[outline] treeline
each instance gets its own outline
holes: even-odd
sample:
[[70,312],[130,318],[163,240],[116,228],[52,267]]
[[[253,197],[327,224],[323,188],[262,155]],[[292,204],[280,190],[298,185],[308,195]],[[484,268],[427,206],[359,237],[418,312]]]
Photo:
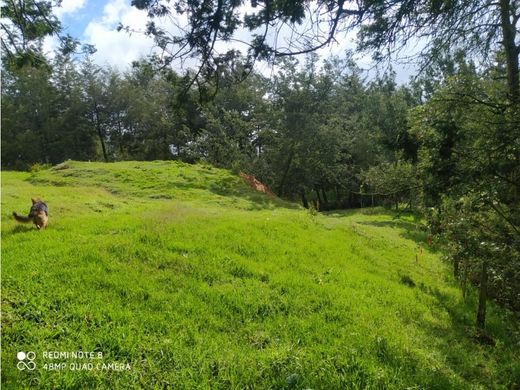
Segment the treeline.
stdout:
[[301,65],[294,59],[288,59],[278,65],[279,72],[269,78],[254,72],[250,74],[237,54],[219,74],[218,84],[209,89],[189,87],[190,76],[181,77],[172,70],[155,71],[152,63],[142,61],[124,73],[95,65],[89,58],[79,61],[70,56],[58,55],[47,66],[14,68],[3,73],[2,110],[2,144],[4,169],[28,169],[34,164],[56,164],[67,159],[112,161],[129,160],[179,159],[190,162],[204,160],[214,165],[244,171],[254,175],[281,196],[299,200],[307,207],[312,204],[319,209],[367,206],[385,201],[385,190],[374,196],[363,194],[372,191],[363,176],[374,166],[416,161],[418,143],[408,134],[407,111],[420,102],[410,87],[397,86],[392,75],[373,81],[366,81],[352,60],[335,58],[321,63],[316,55],[310,55]]

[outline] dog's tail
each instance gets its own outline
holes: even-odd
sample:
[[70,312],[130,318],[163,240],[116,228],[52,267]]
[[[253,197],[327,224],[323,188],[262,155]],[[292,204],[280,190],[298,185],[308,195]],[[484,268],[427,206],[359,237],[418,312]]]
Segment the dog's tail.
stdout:
[[18,215],[16,212],[13,212],[13,215],[16,220],[20,222],[30,222],[34,219],[32,217],[28,216],[27,217]]

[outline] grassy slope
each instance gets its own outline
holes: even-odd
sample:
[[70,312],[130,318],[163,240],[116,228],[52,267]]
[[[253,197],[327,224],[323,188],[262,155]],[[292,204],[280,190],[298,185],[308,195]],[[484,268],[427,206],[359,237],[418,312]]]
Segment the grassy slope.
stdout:
[[[24,173],[4,172],[2,188],[2,312],[3,316],[2,381],[3,388],[19,388],[32,385],[47,388],[199,388],[407,388],[510,388],[520,384],[519,336],[501,310],[490,307],[489,331],[497,340],[496,348],[476,344],[471,337],[475,303],[463,301],[439,255],[423,247],[424,237],[415,230],[412,219],[396,219],[382,210],[312,215],[296,206],[252,192],[240,179],[223,170],[168,162],[86,163],[71,162],[68,169]],[[41,352],[46,351],[103,351],[105,361],[129,362],[133,368],[129,372],[69,371],[53,372],[42,370]],[[48,202],[51,216],[49,230],[39,232],[29,225],[19,225],[10,217],[11,211],[27,212],[30,196],[40,196]],[[18,350],[37,350],[39,367],[35,372],[18,372],[15,357]],[[411,279],[416,287],[402,282]]]

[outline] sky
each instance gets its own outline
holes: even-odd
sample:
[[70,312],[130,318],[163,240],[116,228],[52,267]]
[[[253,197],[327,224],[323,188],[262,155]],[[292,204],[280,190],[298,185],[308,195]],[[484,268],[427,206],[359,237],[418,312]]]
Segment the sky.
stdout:
[[[130,0],[63,0],[62,6],[54,10],[55,14],[61,21],[65,32],[85,43],[93,44],[97,50],[93,58],[100,65],[110,65],[123,70],[134,60],[151,53],[153,46],[153,40],[141,34],[128,34],[124,32],[118,32],[116,29],[119,23],[131,26],[136,30],[143,30],[147,20],[146,13],[130,6]],[[50,54],[57,45],[57,39],[55,37],[46,39],[43,49]]]
[[[55,13],[62,22],[65,32],[85,43],[93,44],[97,50],[93,57],[95,62],[103,66],[107,65],[118,68],[123,71],[134,61],[153,52],[153,40],[143,34],[137,33],[129,34],[123,31],[118,32],[116,28],[121,23],[137,31],[145,29],[147,19],[146,12],[138,10],[130,5],[130,0],[63,0],[61,7],[54,9]],[[342,55],[346,49],[355,49],[354,39],[356,34],[351,34],[339,39],[339,43],[320,50],[319,54],[323,57],[334,55]],[[398,83],[406,83],[414,70],[413,66],[407,66],[394,64],[392,68],[396,71]],[[373,67],[369,56],[361,56],[357,58],[358,66],[364,69],[372,69],[366,73],[374,75],[377,71]],[[50,54],[58,46],[57,38],[47,38],[44,44],[44,50]],[[257,65],[262,73],[269,74],[270,68],[266,63]]]

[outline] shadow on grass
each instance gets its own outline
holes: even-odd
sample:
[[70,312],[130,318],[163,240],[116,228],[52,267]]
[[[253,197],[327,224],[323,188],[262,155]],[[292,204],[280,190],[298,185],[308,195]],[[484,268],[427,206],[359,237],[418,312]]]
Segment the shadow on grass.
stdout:
[[433,288],[419,283],[419,289],[423,292],[435,298],[439,307],[445,310],[448,314],[452,323],[452,324],[467,327],[473,325],[472,319],[467,315],[476,309],[476,304],[473,299],[469,298],[455,302],[450,297],[450,295],[442,293],[438,288]]
[[419,229],[419,224],[413,222],[397,219],[390,221],[363,221],[358,223],[362,225],[381,227],[389,227],[393,229],[401,230],[400,236],[406,239],[412,240],[418,245],[424,248],[433,253],[437,253],[442,252],[441,248],[437,244],[430,245],[428,242],[428,233],[425,231]]
[[[499,376],[500,372],[490,376],[488,370],[493,367],[499,367],[512,358],[512,353],[499,352],[494,345],[512,346],[520,341],[515,339],[515,333],[511,331],[514,327],[514,323],[505,323],[501,319],[488,312],[486,331],[481,331],[477,329],[475,324],[477,307],[477,303],[474,296],[465,299],[456,301],[436,289],[425,288],[421,285],[421,290],[431,295],[436,299],[438,306],[444,310],[449,316],[451,325],[448,329],[427,321],[422,321],[421,326],[426,332],[442,342],[436,344],[437,348],[446,359],[447,365],[456,372],[460,373],[463,378],[469,381],[480,380]],[[476,365],[468,364],[472,360],[460,354],[461,348],[456,348],[457,343],[464,345],[463,350],[472,350],[481,353],[487,357]],[[506,387],[515,388],[520,384],[520,375],[511,373],[511,376],[502,377],[503,383]]]
[[[407,211],[398,212],[380,207],[373,208],[356,209],[342,210],[338,210],[323,212],[324,215],[337,218],[343,218],[361,214],[369,216],[374,215],[391,217],[393,220],[381,221],[355,221],[361,225],[380,227],[387,227],[401,231],[400,236],[413,241],[418,245],[434,253],[440,252],[441,248],[437,245],[428,245],[428,234],[425,230],[421,230],[421,224],[419,218],[411,212]],[[415,219],[412,221],[401,218]]]
[[4,236],[15,235],[13,234],[24,233],[29,232],[35,229],[33,225],[23,224],[25,225],[19,224],[17,225],[16,225],[10,230],[3,233]]
[[359,208],[341,209],[322,211],[321,214],[331,217],[342,218],[349,217],[355,215],[365,215],[369,216],[374,215],[385,215],[391,217],[398,216],[395,212],[381,206],[375,206],[377,207]]
[[249,194],[251,195],[241,196],[251,202],[250,210],[255,210],[270,209],[279,208],[292,209],[296,210],[301,208],[297,203],[293,203],[277,198],[262,194]]
[[380,227],[387,227],[401,231],[400,236],[409,240],[415,241],[419,245],[426,248],[432,252],[438,252],[439,248],[434,245],[429,246],[428,241],[428,233],[419,229],[418,223],[413,222],[409,221],[405,221],[398,219],[390,221],[367,221],[359,222],[359,224],[364,225]]
[[245,181],[244,183],[236,182],[233,177],[233,182],[227,178],[213,184],[209,189],[213,193],[221,196],[241,198],[250,202],[252,204],[247,208],[250,210],[261,210],[278,208],[295,209],[299,209],[301,205],[283,200],[275,196],[271,196],[254,190],[246,186]]
[[[506,321],[495,313],[488,313],[488,324],[486,332],[479,331],[475,326],[476,310],[477,304],[475,295],[471,295],[465,300],[459,299],[436,288],[420,283],[417,287],[422,293],[433,298],[430,308],[432,316],[417,315],[411,322],[408,316],[404,321],[408,323],[413,322],[413,326],[423,335],[418,339],[427,344],[421,347],[426,348],[432,356],[442,356],[441,369],[431,371],[428,366],[424,366],[425,361],[414,354],[407,355],[404,351],[405,361],[397,359],[398,366],[422,370],[420,382],[424,381],[424,374],[432,375],[436,378],[431,382],[425,382],[427,388],[472,388],[478,384],[478,388],[517,388],[520,381],[520,371],[514,371],[520,366],[515,361],[514,348],[508,347],[519,343],[518,336],[514,331],[517,325],[511,320]],[[446,319],[437,318],[445,315]],[[444,375],[449,372],[449,376]]]

